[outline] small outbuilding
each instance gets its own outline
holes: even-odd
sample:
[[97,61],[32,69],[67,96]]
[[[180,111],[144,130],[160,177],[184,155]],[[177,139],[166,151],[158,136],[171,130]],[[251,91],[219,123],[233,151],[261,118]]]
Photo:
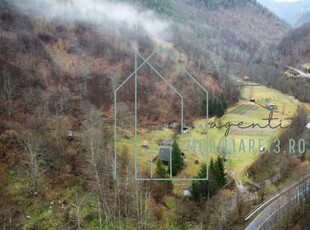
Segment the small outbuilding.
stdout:
[[142,148],[149,149],[150,148],[148,144],[147,143],[143,143],[141,146]]
[[261,153],[265,151],[265,147],[264,146],[260,146],[259,150]]
[[71,131],[69,131],[67,137],[65,138],[69,141],[72,141],[73,139],[73,132]]
[[250,77],[248,76],[243,76],[243,81],[250,81]]
[[161,146],[172,146],[174,142],[174,140],[172,139],[161,139],[157,141],[158,145]]
[[183,127],[182,133],[188,133],[189,129],[187,127]]
[[183,195],[186,196],[190,196],[191,194],[191,190],[192,186],[190,185],[184,188],[183,189]]
[[153,161],[160,160],[161,160],[164,165],[169,165],[170,159],[170,155],[171,149],[167,148],[162,148],[159,150],[159,154],[155,157]]
[[278,108],[278,107],[270,102],[266,103],[266,108],[270,110],[274,110]]

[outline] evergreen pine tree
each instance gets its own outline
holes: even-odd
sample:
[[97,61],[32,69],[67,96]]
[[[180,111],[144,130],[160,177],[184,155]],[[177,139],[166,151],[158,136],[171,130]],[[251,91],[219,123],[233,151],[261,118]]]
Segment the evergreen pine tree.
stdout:
[[218,169],[216,163],[216,161],[215,163],[212,157],[209,164],[208,177],[210,186],[209,189],[209,196],[215,195],[216,192],[219,186],[218,184],[218,180],[217,179],[219,174]]
[[[204,197],[207,197],[208,193],[208,181],[201,181],[195,180],[197,181],[193,181],[191,189],[191,197],[194,201],[198,202],[199,201]],[[202,164],[200,168],[196,177],[197,178],[206,178],[207,174],[206,173],[206,164]]]
[[216,163],[217,173],[217,181],[220,187],[224,186],[227,182],[227,180],[225,171],[224,162],[222,157],[218,156]]
[[227,103],[224,97],[224,96],[223,92],[221,95],[221,99],[220,99],[224,109],[224,111],[226,111],[228,107]]
[[216,104],[215,106],[215,101],[211,96],[208,101],[208,106],[209,112],[208,112],[210,116],[213,116],[215,114],[215,110]]
[[216,102],[215,113],[216,117],[222,117],[224,114],[225,110],[222,103],[220,102],[222,101],[216,100]]
[[[172,193],[173,189],[173,184],[171,180],[166,180],[162,181],[158,181],[155,183],[156,187],[157,190],[162,191],[162,192],[167,194]],[[161,160],[157,160],[156,164],[155,175],[156,178],[169,178],[169,174],[168,174],[166,169]]]
[[[208,173],[208,180],[206,181],[201,180],[197,181],[193,181],[191,191],[191,197],[194,201],[198,202],[199,201],[203,198],[208,198],[216,194],[216,192],[220,187],[224,186],[227,182],[223,158],[219,156],[216,158],[215,162],[213,158],[212,157],[209,164]],[[200,168],[197,174],[196,178],[206,178],[207,174],[206,173],[206,164],[203,164]]]
[[181,149],[180,149],[178,144],[175,140],[172,146],[172,162],[173,163],[169,164],[168,171],[170,174],[170,165],[172,165],[172,175],[174,176],[178,174],[179,172],[183,170],[184,166],[184,161],[182,155]]
[[[218,117],[220,117],[224,115],[225,111],[226,111],[228,106],[223,94],[222,92],[220,99],[215,98],[212,96],[211,95],[208,99],[208,112],[209,116],[213,116],[214,115]],[[205,114],[206,108],[206,101],[204,98],[203,102],[202,106],[201,106],[203,114]]]
[[168,174],[161,160],[158,159],[156,163],[156,167],[155,172],[156,177],[161,178],[168,178]]
[[211,158],[209,165],[209,171],[215,172],[215,164],[213,158]]

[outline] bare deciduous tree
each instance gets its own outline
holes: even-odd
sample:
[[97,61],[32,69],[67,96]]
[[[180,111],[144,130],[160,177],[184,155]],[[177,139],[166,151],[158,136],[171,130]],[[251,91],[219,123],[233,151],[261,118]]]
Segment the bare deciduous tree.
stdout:
[[35,192],[37,192],[39,187],[40,179],[41,166],[43,162],[42,158],[43,154],[40,149],[38,139],[31,134],[24,134],[25,137],[22,139],[22,143],[27,154],[27,165],[28,165],[31,177],[33,190]]
[[124,127],[129,124],[133,121],[133,110],[130,110],[129,106],[125,103],[121,102],[117,104],[117,120],[116,120],[118,125],[120,125],[122,131],[123,129],[124,131]]
[[94,106],[90,104],[87,104],[84,108],[85,113],[84,117],[87,121],[88,127],[86,128],[98,128],[102,126],[104,121],[102,113]]
[[72,204],[75,210],[74,211],[73,217],[69,218],[72,220],[69,220],[75,223],[74,229],[78,229],[78,230],[82,229],[82,225],[84,220],[82,210],[83,208],[84,198],[80,199],[76,193],[76,196],[75,203]]
[[226,199],[218,196],[215,202],[213,210],[214,213],[217,221],[217,229],[222,230],[222,229],[226,229],[226,227],[229,223],[229,215],[227,208],[227,204]]
[[241,224],[243,220],[243,216],[242,216],[245,206],[245,200],[242,193],[238,190],[236,196],[236,201],[238,216],[238,218],[240,222]]
[[17,95],[17,91],[18,85],[17,81],[12,77],[10,73],[6,71],[2,71],[1,73],[1,77],[0,79],[2,79],[1,83],[2,83],[1,93],[1,97],[4,101],[4,109],[8,116],[11,116],[14,111],[14,108],[13,99],[15,99]]
[[64,87],[60,87],[55,90],[55,91],[51,93],[48,100],[49,108],[49,109],[57,115],[65,113],[68,113],[72,107],[71,100],[70,92],[68,88]]
[[137,229],[148,229],[148,214],[147,201],[150,195],[150,191],[146,189],[143,183],[138,183],[133,177],[132,167],[129,163],[128,158],[128,149],[124,148],[122,155],[118,157],[118,161],[120,168],[118,176],[113,181],[113,154],[106,148],[107,144],[107,137],[105,132],[98,128],[90,128],[85,132],[84,145],[87,150],[88,155],[87,158],[87,168],[85,172],[92,186],[92,192],[96,198],[96,204],[99,223],[99,229],[109,228],[118,229],[128,229],[129,224],[133,218],[137,219]]
[[112,160],[108,151],[104,146],[104,133],[98,129],[93,128],[88,130],[85,134],[85,138],[84,142],[87,149],[88,154],[88,166],[86,172],[88,176],[92,183],[93,191],[97,199],[98,217],[100,221],[100,230],[102,226],[103,218],[110,222],[112,218],[112,209],[110,200],[111,196],[109,189],[111,181],[112,169]]
[[120,75],[118,73],[114,72],[110,72],[108,75],[109,79],[110,77],[113,92],[114,92],[117,86],[120,79]]

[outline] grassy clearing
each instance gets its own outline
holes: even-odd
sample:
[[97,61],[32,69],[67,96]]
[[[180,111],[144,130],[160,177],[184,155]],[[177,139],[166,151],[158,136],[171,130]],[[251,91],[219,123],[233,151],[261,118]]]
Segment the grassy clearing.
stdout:
[[297,105],[301,103],[295,99],[291,96],[286,95],[276,90],[268,88],[264,86],[253,86],[251,90],[251,87],[244,87],[242,95],[246,98],[249,98],[251,94],[256,100],[256,102],[264,106],[268,102],[272,103],[278,107],[277,114],[278,115],[282,114],[286,115],[291,116],[296,112],[297,106]]
[[242,105],[236,108],[229,112],[231,113],[243,115],[249,112],[254,111],[258,108],[257,107],[252,105]]
[[310,63],[306,63],[301,66],[304,68],[310,68]]
[[[224,127],[220,129],[214,128],[210,128],[210,123],[214,122],[219,125],[226,125],[228,122],[236,124],[242,121],[245,126],[252,124],[259,124],[263,126],[267,124],[266,119],[269,117],[270,111],[256,103],[250,102],[242,99],[238,104],[233,107],[228,109],[227,113],[220,119],[210,118],[208,132],[206,136],[206,119],[199,119],[194,122],[195,129],[190,129],[187,134],[178,135],[178,141],[186,156],[185,160],[186,168],[176,177],[181,178],[190,178],[194,177],[199,169],[202,162],[208,161],[219,153],[221,144],[225,138],[228,142],[228,147],[226,167],[228,171],[232,173],[235,179],[240,183],[248,181],[245,171],[260,154],[259,146],[267,146],[267,141],[276,137],[281,130],[280,128],[274,129],[267,128],[263,129],[257,128],[251,128],[243,129],[236,127],[231,127],[227,136],[225,137],[225,133],[228,129]],[[274,111],[273,117],[278,119],[271,122],[272,127],[278,125],[281,120],[283,125],[287,125],[291,122],[285,119],[293,116],[296,111],[298,102],[294,98],[283,94],[278,91],[262,86],[244,86],[242,96],[247,99],[251,93],[258,103],[262,104],[270,102],[278,106],[278,109]],[[158,154],[159,148],[157,144],[157,140],[162,139],[172,139],[174,134],[172,130],[164,128],[148,131],[144,129],[139,129],[139,134],[137,142],[138,148],[137,159],[138,177],[151,176],[151,170],[155,171],[155,163],[151,164],[151,160]],[[118,151],[120,152],[125,145],[128,149],[134,160],[134,137],[128,139],[120,138],[118,142]],[[183,188],[191,183],[189,180],[175,183],[175,192],[181,193]],[[149,149],[141,147],[142,143],[148,145]],[[215,147],[211,147],[211,140],[215,141]],[[254,146],[251,150],[250,145],[254,142]],[[235,148],[233,148],[233,142],[235,142]]]

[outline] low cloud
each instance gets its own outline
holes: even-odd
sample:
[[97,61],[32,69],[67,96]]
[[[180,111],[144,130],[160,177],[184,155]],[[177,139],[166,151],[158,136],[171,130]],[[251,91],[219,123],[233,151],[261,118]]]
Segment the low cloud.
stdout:
[[30,14],[56,20],[61,20],[65,22],[71,21],[81,21],[93,23],[99,25],[104,25],[108,21],[112,21],[127,26],[131,29],[140,26],[151,36],[156,37],[162,37],[167,31],[169,27],[169,23],[160,19],[151,11],[140,11],[135,7],[126,3],[114,2],[110,2],[103,0],[36,0],[14,0],[10,0],[23,14]]

